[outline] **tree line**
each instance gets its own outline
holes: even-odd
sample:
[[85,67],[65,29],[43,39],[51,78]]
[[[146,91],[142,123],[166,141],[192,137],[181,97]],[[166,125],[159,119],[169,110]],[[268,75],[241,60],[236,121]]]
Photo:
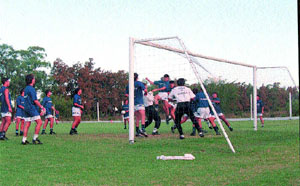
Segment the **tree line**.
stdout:
[[[95,67],[94,59],[90,58],[83,63],[79,62],[70,66],[65,63],[62,59],[58,58],[52,63],[46,60],[47,55],[44,48],[36,46],[29,47],[25,50],[15,50],[12,46],[5,44],[0,44],[0,77],[9,77],[11,81],[10,90],[12,97],[15,100],[18,95],[20,90],[25,87],[25,75],[31,73],[35,75],[37,81],[35,87],[42,97],[44,96],[43,92],[48,89],[52,90],[53,94],[52,98],[56,108],[60,111],[60,115],[62,119],[71,119],[72,95],[75,88],[79,87],[83,90],[82,99],[85,107],[83,119],[97,119],[97,114],[96,105],[99,101],[100,116],[107,119],[120,118],[119,112],[122,106],[122,102],[125,98],[125,88],[128,84],[128,72],[122,71],[114,72]],[[224,113],[230,117],[250,117],[250,96],[253,90],[251,84],[235,82],[229,82],[222,80],[215,82],[208,79],[204,83],[208,93],[217,92],[221,100],[221,106]],[[289,110],[288,94],[292,91],[293,109],[293,115],[299,115],[299,93],[295,87],[281,87],[279,82],[259,87],[258,92],[265,104],[265,115],[270,117],[281,116],[288,116]],[[200,87],[196,83],[189,87]]]

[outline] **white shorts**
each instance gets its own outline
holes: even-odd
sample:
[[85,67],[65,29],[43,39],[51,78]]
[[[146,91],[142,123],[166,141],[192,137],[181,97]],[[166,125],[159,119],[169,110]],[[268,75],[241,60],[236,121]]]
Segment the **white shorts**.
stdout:
[[161,99],[162,100],[168,100],[168,93],[166,92],[159,92],[158,95]]
[[145,106],[142,104],[137,104],[139,105],[135,105],[134,108],[135,111],[144,110],[145,110]]
[[206,119],[210,117],[211,117],[210,111],[209,107],[204,107],[206,108],[199,108],[198,107],[197,112],[194,113],[194,116],[198,118]]
[[177,104],[173,102],[169,102],[169,105],[173,107],[175,110],[177,106]]
[[16,116],[17,119],[21,119],[24,120],[25,118],[20,116]]
[[25,122],[30,122],[35,121],[40,119],[42,118],[38,115],[39,116],[29,117],[24,118]]
[[72,116],[81,116],[81,112],[80,108],[74,107],[72,107]]
[[123,120],[128,119],[129,119],[129,116],[127,116],[123,118],[125,119]]
[[257,113],[257,117],[258,115],[259,117],[264,115],[261,113]]
[[5,112],[7,113],[1,113],[1,117],[11,117],[13,115],[9,112]]
[[53,115],[49,114],[50,115],[46,115],[45,118],[46,119],[55,117]]

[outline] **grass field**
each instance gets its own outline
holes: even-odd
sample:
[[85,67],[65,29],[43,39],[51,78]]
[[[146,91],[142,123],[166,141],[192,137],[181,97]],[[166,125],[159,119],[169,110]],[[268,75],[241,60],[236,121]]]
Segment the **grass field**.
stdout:
[[[233,154],[229,148],[223,136],[216,136],[210,129],[204,138],[196,137],[190,137],[191,123],[184,124],[185,140],[178,140],[178,134],[171,134],[170,125],[162,124],[160,136],[136,139],[136,143],[130,146],[128,142],[128,130],[124,130],[122,123],[82,123],[78,129],[79,135],[72,136],[68,134],[71,124],[64,123],[55,126],[56,135],[52,136],[48,135],[39,136],[44,145],[21,145],[21,137],[14,137],[15,124],[12,124],[7,135],[9,141],[0,141],[0,185],[126,185],[250,185],[284,185],[300,185],[299,150],[299,120],[291,121],[266,121],[264,128],[259,128],[258,132],[253,131],[252,121],[232,122],[234,131],[228,133],[237,153]],[[193,161],[173,160],[166,161],[156,160],[156,156],[162,155],[182,155],[186,153],[191,153],[197,158]],[[30,131],[30,143],[33,135],[34,124]],[[149,126],[146,132],[151,133],[153,126]]]

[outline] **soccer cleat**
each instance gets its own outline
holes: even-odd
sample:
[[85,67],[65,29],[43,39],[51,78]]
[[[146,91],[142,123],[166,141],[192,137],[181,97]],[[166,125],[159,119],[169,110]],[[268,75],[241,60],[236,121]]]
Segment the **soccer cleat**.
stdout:
[[264,126],[265,125],[260,126],[263,128]]
[[16,133],[16,137],[17,136],[20,134]]
[[148,133],[147,135],[146,131],[142,130],[140,130],[140,134],[144,136],[144,137],[148,137]]
[[57,134],[53,131],[50,131],[50,135]]
[[74,134],[78,134],[76,127],[74,130]]
[[137,134],[134,136],[139,137],[145,137],[139,133],[135,133]]
[[5,136],[3,136],[4,140],[8,140],[9,139]]
[[41,136],[42,135],[46,134],[45,130],[42,130]]
[[23,136],[23,131],[20,131],[20,136]]
[[127,129],[125,125],[124,128],[125,129]]
[[202,137],[204,137],[204,133],[203,132],[199,132],[199,136]]
[[172,126],[171,129],[171,131],[174,135],[175,131],[175,127]]
[[0,136],[0,140],[5,140],[3,136]]
[[35,144],[43,144],[37,137],[36,140],[32,140],[32,143]]
[[230,126],[228,127],[230,131],[233,131],[233,128]]
[[71,129],[69,134],[72,135],[75,133],[74,130],[75,129]]
[[180,139],[185,139],[184,135],[180,135],[179,138]]
[[196,134],[196,132],[194,131],[189,135],[191,136],[195,136]]
[[23,145],[25,145],[29,144],[29,141],[26,140],[24,143],[22,140],[21,144]]
[[154,132],[153,130],[152,135],[160,135],[158,131],[156,131]]

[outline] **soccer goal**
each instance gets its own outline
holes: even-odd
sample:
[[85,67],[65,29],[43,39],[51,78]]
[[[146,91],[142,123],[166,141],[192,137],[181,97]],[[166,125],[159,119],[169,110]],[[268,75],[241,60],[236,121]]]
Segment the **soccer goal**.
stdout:
[[200,69],[202,69],[209,73],[212,78],[214,78],[213,73],[204,68],[200,63],[198,63],[194,55],[186,49],[186,47],[182,40],[177,37],[170,37],[166,38],[138,39],[130,38],[129,73],[129,142],[134,143],[134,72],[139,73],[139,80],[143,81],[147,78],[153,80],[160,80],[163,75],[168,74],[172,80],[183,78],[185,79],[187,84],[191,86],[199,85],[208,99],[210,105],[213,110],[215,116],[225,138],[231,150],[235,153],[235,150],[220,120],[217,115],[215,110],[210,100],[204,85],[202,77],[200,75]]

